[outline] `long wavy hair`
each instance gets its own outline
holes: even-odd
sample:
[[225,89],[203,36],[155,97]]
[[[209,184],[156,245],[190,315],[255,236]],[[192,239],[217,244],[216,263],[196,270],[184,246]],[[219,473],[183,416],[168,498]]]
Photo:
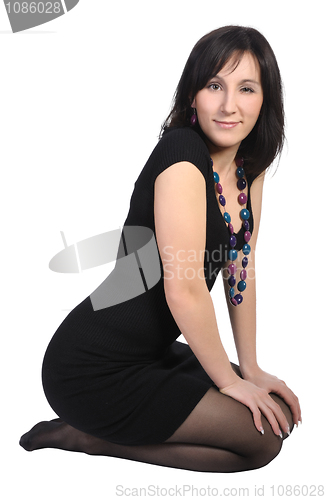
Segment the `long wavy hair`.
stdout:
[[[161,127],[161,136],[167,128],[190,126],[190,119],[193,113],[191,105],[198,91],[204,88],[210,79],[215,76],[233,57],[239,63],[245,53],[251,53],[259,63],[263,93],[263,103],[259,117],[252,131],[241,143],[238,153],[245,158],[245,172],[257,176],[267,168],[282,151],[285,137],[284,132],[284,113],[282,83],[279,68],[273,50],[263,35],[254,28],[238,26],[227,26],[215,30],[207,34],[196,43],[187,61],[175,93],[171,112]],[[194,129],[203,134],[197,121]]]

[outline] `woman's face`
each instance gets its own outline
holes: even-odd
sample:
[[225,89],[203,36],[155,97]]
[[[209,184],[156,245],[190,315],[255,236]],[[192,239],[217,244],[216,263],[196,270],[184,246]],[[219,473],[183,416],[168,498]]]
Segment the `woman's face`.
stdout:
[[232,148],[238,148],[241,142],[252,130],[258,118],[263,101],[263,92],[261,84],[259,63],[251,53],[245,53],[237,67],[234,69],[236,59],[230,60],[215,77],[210,80],[204,88],[197,93],[191,106],[197,109],[198,121],[202,130],[211,144],[219,149]]

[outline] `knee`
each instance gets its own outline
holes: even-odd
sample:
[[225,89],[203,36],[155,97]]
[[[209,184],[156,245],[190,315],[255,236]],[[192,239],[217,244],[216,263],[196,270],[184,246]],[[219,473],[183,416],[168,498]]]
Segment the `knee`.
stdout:
[[271,462],[280,452],[282,447],[283,442],[282,438],[277,436],[272,432],[268,435],[258,436],[261,437],[259,444],[252,449],[252,451],[248,457],[250,464],[250,469],[257,469],[265,466]]

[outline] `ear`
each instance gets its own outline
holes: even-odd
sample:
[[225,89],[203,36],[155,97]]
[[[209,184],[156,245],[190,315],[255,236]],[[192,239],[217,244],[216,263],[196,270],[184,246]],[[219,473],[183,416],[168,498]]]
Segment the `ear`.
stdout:
[[193,108],[196,108],[196,98],[194,98],[191,104],[192,109]]

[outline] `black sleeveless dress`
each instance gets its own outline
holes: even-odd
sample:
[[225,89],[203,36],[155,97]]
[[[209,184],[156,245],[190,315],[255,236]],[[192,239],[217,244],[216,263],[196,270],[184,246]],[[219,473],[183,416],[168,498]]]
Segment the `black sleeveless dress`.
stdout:
[[[158,256],[160,272],[158,277],[147,287],[141,262],[146,262],[146,255],[138,263],[138,271],[144,284],[143,293],[137,292],[125,295],[123,300],[105,301],[111,290],[114,296],[120,278],[126,281],[129,267],[123,263],[124,259],[118,259],[116,267],[100,287],[73,309],[60,325],[50,342],[44,357],[42,369],[42,378],[45,394],[52,408],[65,422],[82,431],[114,443],[129,445],[154,444],[161,443],[168,439],[187,417],[213,383],[200,364],[187,344],[176,341],[181,333],[166,302],[164,291],[162,262]],[[199,134],[190,127],[168,129],[162,136],[136,181],[130,203],[130,208],[124,227],[144,228],[155,237],[154,212],[154,183],[157,176],[172,164],[182,161],[187,161],[195,165],[205,178],[207,201],[206,246],[204,267],[206,284],[210,292],[222,266],[226,261],[229,248],[229,234],[216,198],[213,174],[208,148]],[[250,191],[252,180],[248,178],[248,198],[247,207],[251,214]],[[243,229],[239,231],[237,249],[241,249],[243,242]],[[121,238],[119,250],[124,249],[124,255],[128,254],[125,239]],[[104,299],[104,303],[99,304],[98,297]],[[251,215],[249,221],[253,229],[253,220]]]

